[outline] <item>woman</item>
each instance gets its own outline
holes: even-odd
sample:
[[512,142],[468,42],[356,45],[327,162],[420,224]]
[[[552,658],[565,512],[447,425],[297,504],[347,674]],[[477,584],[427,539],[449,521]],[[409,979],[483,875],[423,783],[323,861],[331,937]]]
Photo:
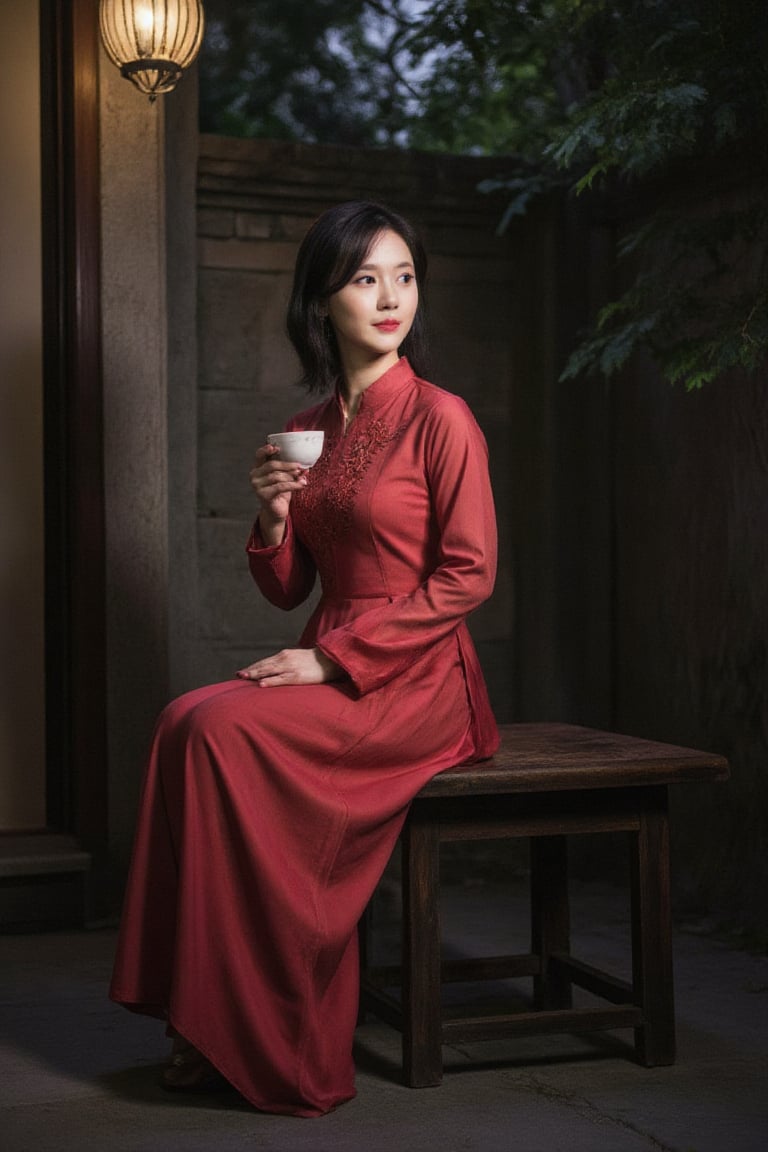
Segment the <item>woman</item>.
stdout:
[[310,390],[330,390],[330,396],[293,419],[287,428],[324,430],[324,452],[311,472],[284,460],[272,445],[259,448],[250,478],[260,509],[247,547],[252,575],[269,601],[288,610],[306,599],[319,572],[323,594],[296,648],[254,662],[229,682],[194,690],[167,706],[156,729],[146,776],[112,986],[112,999],[165,1020],[175,1043],[164,1079],[168,1088],[198,1087],[211,1065],[260,1110],[306,1116],[321,1115],[354,1095],[353,1041],[358,989],[356,925],[391,854],[410,801],[428,779],[453,764],[490,757],[497,744],[496,728],[465,619],[493,590],[496,536],[484,438],[463,401],[419,378],[424,333],[420,295],[427,261],[408,222],[380,205],[354,201],[329,210],[309,229],[297,261],[287,324]]

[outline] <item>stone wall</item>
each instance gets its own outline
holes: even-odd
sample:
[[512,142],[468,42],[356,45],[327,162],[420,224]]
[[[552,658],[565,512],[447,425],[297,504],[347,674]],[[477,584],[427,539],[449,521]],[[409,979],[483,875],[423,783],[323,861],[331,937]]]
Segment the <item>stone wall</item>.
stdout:
[[[421,225],[432,258],[428,300],[433,332],[434,381],[467,398],[488,437],[500,532],[500,570],[495,596],[471,621],[499,720],[557,720],[599,726],[721,752],[731,759],[733,780],[721,788],[682,787],[673,797],[676,894],[680,911],[711,910],[764,934],[765,840],[768,835],[768,619],[768,413],[764,382],[735,377],[690,396],[661,382],[650,363],[638,360],[619,382],[557,380],[576,335],[614,286],[615,223],[584,220],[574,201],[546,203],[499,239],[493,233],[504,204],[477,192],[477,183],[496,172],[493,161],[333,149],[202,137],[198,171],[197,566],[196,655],[175,689],[228,676],[241,664],[293,641],[308,610],[286,616],[266,605],[250,582],[243,549],[254,510],[247,474],[255,447],[307,401],[292,385],[298,369],[283,331],[283,317],[297,245],[314,215],[332,203],[358,196],[387,200]],[[600,846],[579,843],[574,860],[584,871],[608,861]],[[618,862],[618,843],[609,848],[611,868]]]
[[546,223],[499,239],[494,233],[503,203],[477,191],[477,184],[496,170],[486,161],[201,137],[198,185],[199,290],[198,303],[198,531],[200,596],[199,677],[204,680],[226,677],[243,664],[294,641],[309,607],[287,615],[265,604],[252,584],[245,565],[244,546],[255,509],[247,475],[257,445],[309,401],[294,385],[299,367],[284,333],[284,317],[297,246],[315,215],[331,204],[355,197],[383,199],[416,221],[423,232],[431,259],[427,298],[432,334],[433,381],[466,398],[488,437],[501,535],[501,561],[496,594],[471,621],[500,719],[510,719],[516,710],[513,643],[514,591],[511,523],[520,519],[521,492],[514,478],[519,381],[547,368],[531,364],[531,294],[533,269],[543,261],[550,242]]

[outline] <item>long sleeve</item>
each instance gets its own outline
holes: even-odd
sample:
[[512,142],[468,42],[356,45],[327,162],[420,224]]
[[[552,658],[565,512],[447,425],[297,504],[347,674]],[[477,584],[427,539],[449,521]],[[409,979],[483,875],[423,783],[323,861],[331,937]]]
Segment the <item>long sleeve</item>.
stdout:
[[314,585],[316,574],[314,561],[293,530],[292,522],[289,516],[286,526],[285,536],[280,545],[266,547],[259,533],[258,522],[254,525],[246,548],[251,573],[263,595],[274,605],[282,609],[289,610],[301,604],[309,595]]
[[424,472],[431,496],[437,564],[421,585],[411,592],[364,613],[348,623],[324,633],[318,640],[319,647],[346,671],[362,695],[394,679],[431,648],[445,639],[492,592],[496,567],[496,526],[485,439],[466,405],[456,397],[445,394],[444,402],[433,405],[424,427]]

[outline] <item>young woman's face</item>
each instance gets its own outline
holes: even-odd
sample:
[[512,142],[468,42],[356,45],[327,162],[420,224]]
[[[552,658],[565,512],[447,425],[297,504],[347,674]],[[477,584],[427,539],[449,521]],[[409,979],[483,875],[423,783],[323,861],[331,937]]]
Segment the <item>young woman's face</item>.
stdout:
[[412,327],[418,304],[418,291],[411,252],[403,239],[395,232],[386,230],[376,239],[363,264],[344,287],[328,298],[328,315],[336,336],[342,363],[346,371],[381,361],[382,372],[396,362],[399,356],[398,350]]

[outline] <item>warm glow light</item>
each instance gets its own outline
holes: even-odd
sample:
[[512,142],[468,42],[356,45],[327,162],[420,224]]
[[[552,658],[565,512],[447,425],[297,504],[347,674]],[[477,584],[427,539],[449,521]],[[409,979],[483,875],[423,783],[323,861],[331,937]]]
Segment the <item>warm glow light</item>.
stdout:
[[138,7],[136,10],[136,15],[135,19],[137,27],[144,31],[151,32],[154,24],[154,19],[152,10],[148,7]]
[[124,77],[129,79],[153,101],[158,94],[171,91],[197,56],[202,41],[204,20],[201,0],[100,0],[100,24],[103,43],[108,55]]

